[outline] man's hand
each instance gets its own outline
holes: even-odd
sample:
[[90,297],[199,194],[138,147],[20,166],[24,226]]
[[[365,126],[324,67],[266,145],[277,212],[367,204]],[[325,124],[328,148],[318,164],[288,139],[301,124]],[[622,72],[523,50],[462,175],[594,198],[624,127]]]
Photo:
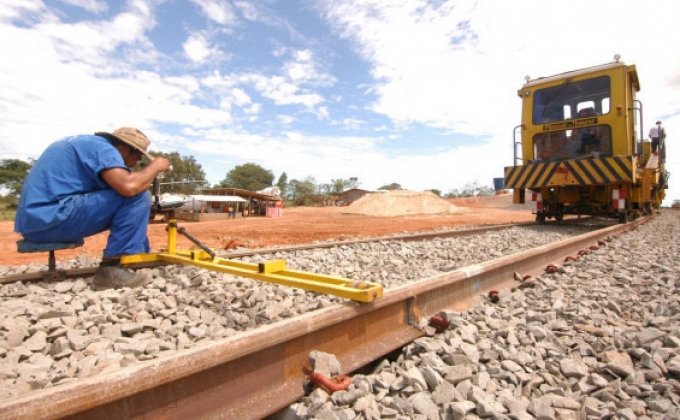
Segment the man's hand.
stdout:
[[159,173],[168,171],[172,168],[169,160],[162,157],[155,157],[148,165],[139,171],[135,172],[130,172],[123,168],[112,168],[102,171],[100,175],[105,182],[113,189],[121,195],[127,197],[132,197],[146,190],[151,184],[153,180]]
[[158,169],[158,173],[163,172],[167,172],[172,170],[172,166],[169,160],[162,157],[155,157],[150,163],[150,164],[146,167],[155,165]]

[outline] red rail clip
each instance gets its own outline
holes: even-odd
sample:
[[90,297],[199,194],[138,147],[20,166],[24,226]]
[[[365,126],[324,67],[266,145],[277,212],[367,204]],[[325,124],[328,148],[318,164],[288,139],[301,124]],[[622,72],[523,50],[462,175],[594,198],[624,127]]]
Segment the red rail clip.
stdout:
[[489,300],[493,303],[495,303],[499,302],[499,292],[496,290],[490,290],[488,294],[488,296]]
[[545,268],[545,272],[550,274],[555,273],[558,271],[558,267],[556,265],[552,264],[548,264]]
[[584,249],[580,250],[578,252],[579,257],[580,256],[584,256],[589,254],[589,251]]
[[577,256],[569,256],[565,257],[564,262],[568,261],[578,261],[579,259],[579,257]]
[[330,394],[337,391],[342,391],[347,389],[351,383],[351,379],[347,375],[343,375],[338,377],[329,378],[322,374],[323,373],[315,372],[309,376],[309,380],[315,385],[320,387]]
[[433,316],[432,316],[429,321],[429,325],[435,328],[436,333],[441,333],[447,330],[449,326],[449,321],[446,320],[444,316],[438,314]]

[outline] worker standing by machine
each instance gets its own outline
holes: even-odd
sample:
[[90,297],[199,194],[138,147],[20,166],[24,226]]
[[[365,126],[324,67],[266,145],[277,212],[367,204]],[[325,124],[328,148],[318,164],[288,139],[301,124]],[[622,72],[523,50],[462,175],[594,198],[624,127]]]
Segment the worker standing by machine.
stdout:
[[[169,160],[161,157],[154,158],[147,153],[150,140],[139,129],[123,127],[111,132],[99,132],[92,135],[76,135],[59,140],[49,146],[38,159],[25,180],[16,214],[15,229],[27,240],[37,243],[75,242],[109,229],[110,233],[101,263],[95,274],[94,286],[100,289],[107,288],[132,287],[142,284],[146,278],[120,265],[120,256],[150,251],[147,232],[151,201],[148,189],[155,177],[171,168]],[[144,156],[151,162],[139,171],[131,171]]]
[[665,131],[663,127],[661,121],[656,121],[655,125],[652,126],[649,132],[649,136],[651,140],[652,153],[657,154],[660,142],[666,137]]

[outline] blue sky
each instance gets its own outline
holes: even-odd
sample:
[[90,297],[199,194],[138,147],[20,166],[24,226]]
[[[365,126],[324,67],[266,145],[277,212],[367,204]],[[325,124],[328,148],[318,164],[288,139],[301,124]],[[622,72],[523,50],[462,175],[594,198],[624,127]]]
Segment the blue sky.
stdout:
[[[661,118],[669,135],[669,170],[680,177],[680,150],[672,141],[680,129],[680,56],[671,47],[680,44],[680,31],[675,20],[680,13],[680,1],[652,0],[645,2],[562,0],[469,1],[233,0],[2,0],[0,12],[0,158],[36,158],[49,143],[61,137],[134,125],[152,138],[152,149],[194,156],[203,167],[211,183],[218,183],[233,166],[253,161],[274,172],[277,178],[284,170],[290,179],[313,177],[319,183],[357,176],[363,188],[374,189],[393,182],[414,190],[436,188],[446,192],[474,181],[489,185],[512,163],[512,128],[520,122],[520,102],[516,95],[526,75],[537,77],[611,61],[615,53],[638,66],[646,127]],[[673,175],[668,200],[680,199]]]

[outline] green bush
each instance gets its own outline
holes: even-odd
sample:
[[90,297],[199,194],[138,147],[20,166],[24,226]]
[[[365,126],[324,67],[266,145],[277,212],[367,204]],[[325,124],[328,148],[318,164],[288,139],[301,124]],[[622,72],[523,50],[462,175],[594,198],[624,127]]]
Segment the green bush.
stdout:
[[15,218],[15,214],[17,205],[14,199],[11,197],[4,196],[6,197],[0,197],[0,221],[13,221]]

